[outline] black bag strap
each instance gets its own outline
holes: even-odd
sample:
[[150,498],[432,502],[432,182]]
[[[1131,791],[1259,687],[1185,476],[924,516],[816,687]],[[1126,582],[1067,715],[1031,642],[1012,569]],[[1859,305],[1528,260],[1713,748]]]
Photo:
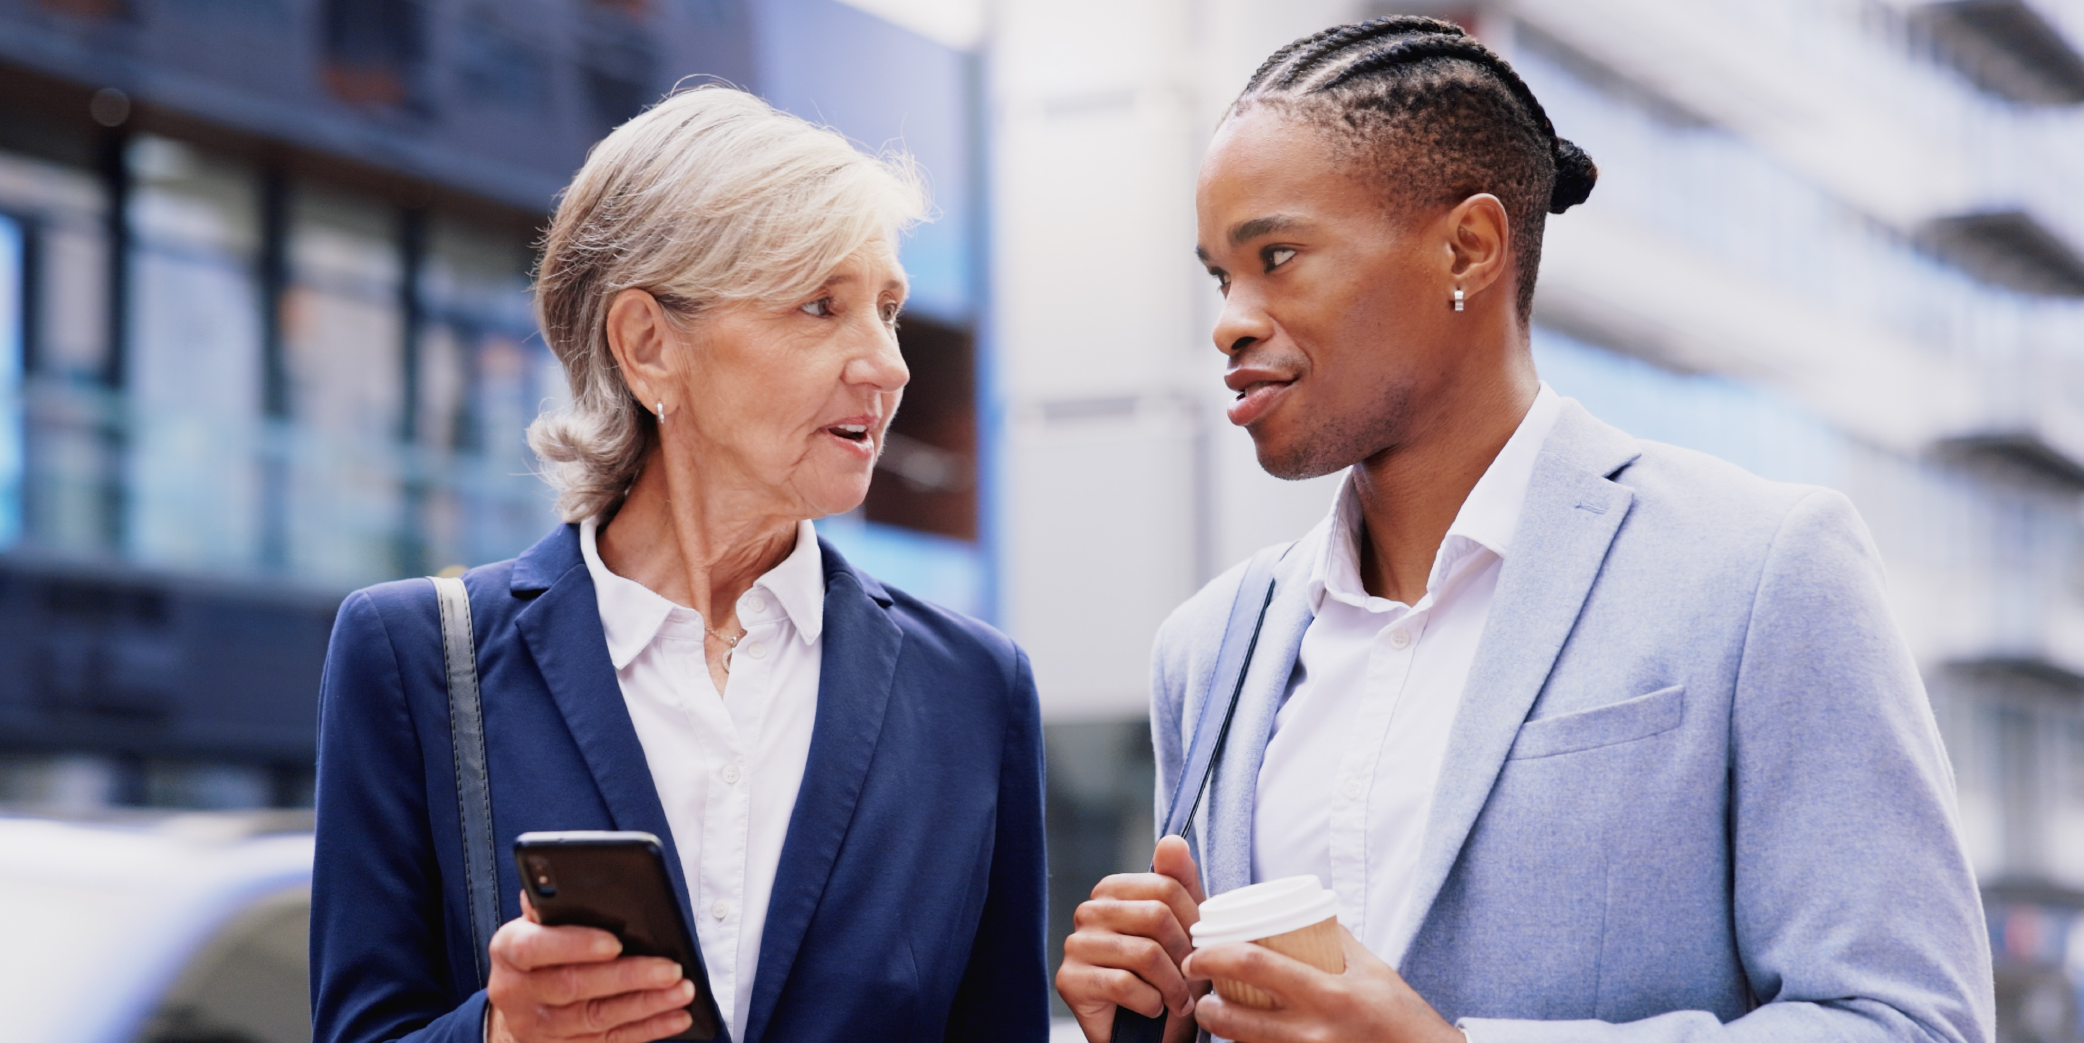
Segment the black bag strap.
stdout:
[[[1194,818],[1210,784],[1227,739],[1275,588],[1274,569],[1294,543],[1263,549],[1250,561],[1233,602],[1209,684],[1160,835],[1180,835],[1192,845]],[[1162,1043],[1168,1013],[1163,1011],[1154,1019],[1125,1007],[1117,1007],[1110,1043]],[[1229,682],[1228,699],[1219,699],[1224,682]]]
[[498,925],[497,887],[486,748],[472,620],[467,588],[459,577],[432,577],[439,609],[449,706],[468,913],[472,930],[474,959],[480,988],[489,981],[489,942]]

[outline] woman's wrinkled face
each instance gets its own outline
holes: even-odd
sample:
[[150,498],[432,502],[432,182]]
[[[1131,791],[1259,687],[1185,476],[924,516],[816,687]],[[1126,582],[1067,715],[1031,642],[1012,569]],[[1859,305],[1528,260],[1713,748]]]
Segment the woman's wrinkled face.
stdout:
[[896,321],[908,288],[892,244],[875,239],[847,259],[819,289],[787,305],[744,303],[715,307],[688,324],[672,379],[677,406],[670,404],[662,433],[666,446],[690,449],[705,480],[728,480],[740,494],[767,501],[745,507],[807,519],[846,512],[862,503],[909,373],[897,344]]

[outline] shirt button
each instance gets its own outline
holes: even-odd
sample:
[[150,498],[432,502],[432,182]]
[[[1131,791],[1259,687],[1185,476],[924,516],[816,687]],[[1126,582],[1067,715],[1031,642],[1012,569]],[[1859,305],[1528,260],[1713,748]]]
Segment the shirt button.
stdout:
[[721,769],[721,777],[728,785],[735,785],[740,779],[742,774],[739,766],[735,764],[728,764]]
[[1407,630],[1399,629],[1391,632],[1388,640],[1394,649],[1401,650],[1408,648],[1411,643],[1411,637]]
[[1350,800],[1357,800],[1363,795],[1364,787],[1358,779],[1351,779],[1344,784],[1342,791],[1345,797]]
[[767,606],[764,598],[756,594],[751,594],[742,599],[742,608],[749,613],[759,613],[765,611]]
[[758,642],[753,642],[746,646],[746,651],[749,656],[756,660],[763,659],[766,652],[764,645]]
[[720,921],[726,919],[731,911],[731,907],[727,902],[718,901],[712,907],[711,911],[714,918]]

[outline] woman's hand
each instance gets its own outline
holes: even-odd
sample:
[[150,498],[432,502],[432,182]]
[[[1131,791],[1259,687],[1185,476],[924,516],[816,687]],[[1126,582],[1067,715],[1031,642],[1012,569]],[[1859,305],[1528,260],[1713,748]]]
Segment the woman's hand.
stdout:
[[674,960],[651,957],[620,957],[621,943],[608,931],[574,926],[546,927],[534,921],[534,911],[523,894],[524,917],[506,923],[495,933],[489,947],[493,965],[487,990],[491,1011],[487,1034],[490,1043],[647,1043],[678,1033],[693,1023],[685,1008],[695,997],[695,988]]

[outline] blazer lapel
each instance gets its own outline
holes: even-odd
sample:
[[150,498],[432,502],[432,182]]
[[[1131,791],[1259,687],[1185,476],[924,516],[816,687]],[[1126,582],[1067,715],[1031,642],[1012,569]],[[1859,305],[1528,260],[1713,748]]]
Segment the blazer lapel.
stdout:
[[852,570],[830,544],[820,539],[826,581],[820,681],[812,739],[798,798],[791,817],[769,903],[746,1030],[746,1043],[762,1040],[824,891],[855,810],[880,737],[903,640],[902,632],[886,611],[892,600],[877,582]]
[[1510,553],[1503,566],[1487,622],[1453,727],[1421,849],[1412,898],[1384,956],[1399,966],[1455,863],[1518,733],[1572,630],[1634,497],[1631,491],[1607,478],[1638,456],[1632,439],[1592,417],[1569,398],[1536,464]]
[[673,839],[642,748],[622,696],[607,649],[590,577],[582,566],[569,571],[516,617],[516,624],[607,805],[616,828],[655,833],[666,847],[669,870],[685,892]]
[[[1285,699],[1304,635],[1314,617],[1307,581],[1330,525],[1322,523],[1290,548],[1275,570],[1275,590],[1234,718],[1197,831],[1203,838],[1202,876],[1206,894],[1213,895],[1252,883],[1252,840],[1258,776],[1278,711]],[[1227,682],[1219,681],[1209,693],[1215,698],[1228,699]],[[1198,700],[1185,727],[1190,736],[1201,706]]]
[[[523,594],[545,582],[549,586],[515,617],[515,624],[584,759],[617,829],[647,832],[660,838],[665,862],[690,939],[696,937],[689,902],[690,889],[642,747],[625,704],[607,648],[592,581],[578,553],[576,527],[567,527],[569,547],[553,546],[546,540],[517,563],[514,590]],[[546,560],[568,549],[570,561]]]

